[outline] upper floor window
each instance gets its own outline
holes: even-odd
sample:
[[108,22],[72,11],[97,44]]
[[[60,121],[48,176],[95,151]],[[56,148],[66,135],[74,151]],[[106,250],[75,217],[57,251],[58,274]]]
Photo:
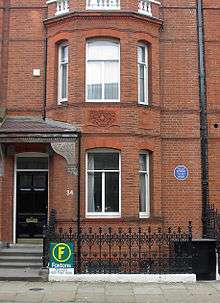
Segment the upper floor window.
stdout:
[[87,157],[87,215],[92,216],[120,216],[120,154],[119,152],[110,150],[102,149],[98,149],[93,151],[88,152]]
[[149,153],[143,151],[143,152],[139,154],[139,209],[140,217],[149,217],[150,215],[150,192],[149,167]]
[[68,98],[68,45],[65,43],[63,43],[59,45],[58,52],[58,103],[67,102]]
[[[138,12],[142,14],[152,16],[152,2],[154,1],[150,0],[138,0]],[[157,4],[160,4],[158,1]]]
[[69,12],[69,0],[57,0],[57,8],[56,15],[57,15]]
[[148,49],[147,45],[143,44],[139,44],[138,49],[138,103],[143,104],[148,104]]
[[119,43],[115,41],[105,40],[92,40],[87,42],[87,51],[86,74],[86,100],[96,102],[118,102],[120,98],[119,96],[120,86],[120,65],[119,61],[120,57],[120,48]]

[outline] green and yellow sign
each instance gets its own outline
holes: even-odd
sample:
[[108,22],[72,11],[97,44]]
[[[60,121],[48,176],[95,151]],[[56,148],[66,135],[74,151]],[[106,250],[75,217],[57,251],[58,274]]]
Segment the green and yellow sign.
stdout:
[[49,263],[50,268],[63,268],[65,269],[70,268],[74,268],[74,244],[71,242],[67,243],[50,243],[50,265]]

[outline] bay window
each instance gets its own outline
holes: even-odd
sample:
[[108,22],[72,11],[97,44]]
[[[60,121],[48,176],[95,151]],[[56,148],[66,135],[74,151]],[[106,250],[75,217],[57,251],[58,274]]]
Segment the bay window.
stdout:
[[63,102],[67,102],[68,98],[68,45],[65,43],[63,43],[59,45],[58,52],[58,103],[60,104]]
[[148,49],[147,45],[143,44],[139,44],[138,49],[138,94],[138,103],[141,104],[147,105],[148,103]]
[[120,216],[120,153],[115,151],[99,149],[87,153],[87,216]]
[[86,100],[96,102],[118,102],[120,98],[119,96],[120,92],[120,77],[119,56],[120,50],[119,44],[117,41],[107,40],[90,40],[87,42],[86,77]]
[[150,192],[149,185],[150,187],[149,172],[149,154],[147,151],[142,153],[139,156],[139,213],[140,217],[149,217],[150,215]]

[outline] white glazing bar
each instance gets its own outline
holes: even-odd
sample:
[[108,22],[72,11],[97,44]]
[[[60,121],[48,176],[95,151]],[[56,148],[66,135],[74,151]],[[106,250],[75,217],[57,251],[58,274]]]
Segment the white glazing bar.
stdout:
[[138,12],[141,14],[152,16],[152,1],[150,0],[138,0]]
[[120,0],[86,0],[86,9],[91,10],[116,10],[120,9]]

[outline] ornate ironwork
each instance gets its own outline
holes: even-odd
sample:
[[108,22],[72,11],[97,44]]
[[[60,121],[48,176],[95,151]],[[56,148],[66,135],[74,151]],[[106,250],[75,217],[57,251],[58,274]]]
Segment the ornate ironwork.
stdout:
[[[176,232],[170,228],[165,232],[159,228],[155,231],[149,227],[146,231],[139,227],[136,229],[128,228],[127,230],[120,228],[115,229],[111,228],[89,228],[85,230],[81,229],[79,233],[74,233],[71,226],[67,232],[61,228],[55,231],[54,226],[45,228],[44,241],[44,267],[47,266],[49,259],[49,242],[66,242],[73,241],[75,244],[75,269],[77,273],[90,273],[99,274],[104,273],[137,274],[142,273],[146,274],[161,273],[192,273],[192,225],[189,221],[188,231],[184,232],[179,227]],[[54,223],[54,221],[50,219],[50,223]],[[80,247],[80,257],[78,253]]]
[[208,238],[216,239],[217,241],[217,247],[220,248],[220,215],[214,205],[215,204],[209,204],[206,206],[205,215],[205,219],[204,217],[206,228],[207,233],[205,236]]

